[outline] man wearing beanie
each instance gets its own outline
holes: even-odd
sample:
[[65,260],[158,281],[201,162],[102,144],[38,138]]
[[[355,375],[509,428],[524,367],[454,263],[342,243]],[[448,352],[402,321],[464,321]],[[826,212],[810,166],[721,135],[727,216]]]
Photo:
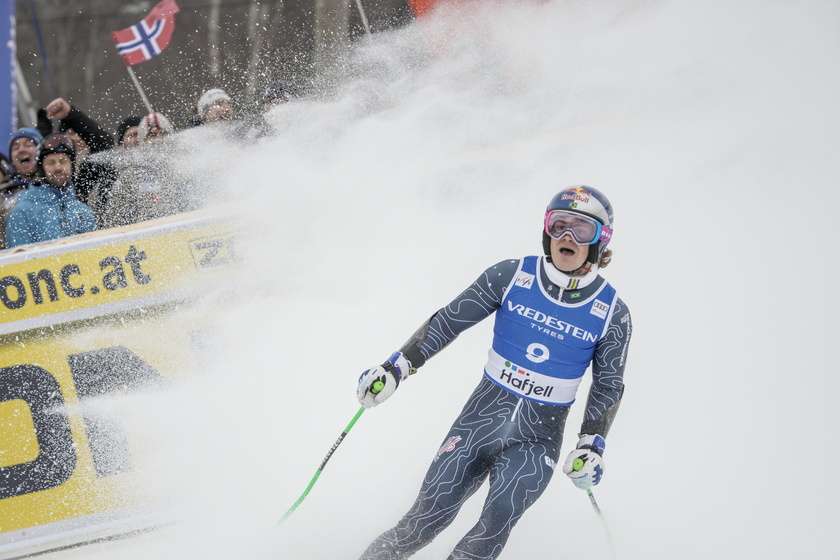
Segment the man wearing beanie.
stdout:
[[36,158],[38,166],[45,180],[30,182],[29,188],[19,194],[17,203],[9,215],[6,225],[6,243],[9,248],[25,244],[51,240],[97,230],[96,220],[90,207],[77,200],[73,183],[75,167],[76,151],[71,139],[65,134],[55,133],[47,136],[38,147]]
[[117,138],[117,144],[119,148],[124,149],[135,147],[140,144],[139,135],[141,117],[133,115],[125,118],[120,123],[118,127]]
[[196,106],[196,111],[201,123],[206,124],[229,121],[233,118],[233,108],[230,97],[224,90],[216,88],[206,91],[198,100]]
[[9,167],[8,171],[0,184],[0,249],[5,248],[5,225],[9,214],[16,203],[19,193],[28,187],[30,182],[36,178],[38,168],[36,158],[36,148],[43,138],[40,132],[35,128],[21,128],[12,135],[9,141]]
[[37,171],[37,165],[35,159],[37,147],[43,139],[41,133],[35,128],[21,128],[11,136],[8,146],[9,150],[8,152],[14,171],[13,176],[17,177],[20,184],[24,185],[35,178]]

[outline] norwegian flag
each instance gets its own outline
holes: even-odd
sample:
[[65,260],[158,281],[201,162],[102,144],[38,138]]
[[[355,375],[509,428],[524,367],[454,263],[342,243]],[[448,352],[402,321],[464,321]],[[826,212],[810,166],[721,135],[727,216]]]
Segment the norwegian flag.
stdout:
[[130,66],[150,59],[161,53],[169,45],[175,26],[175,15],[179,10],[175,0],[163,0],[154,7],[147,17],[137,24],[119,31],[111,32],[111,35],[126,66]]

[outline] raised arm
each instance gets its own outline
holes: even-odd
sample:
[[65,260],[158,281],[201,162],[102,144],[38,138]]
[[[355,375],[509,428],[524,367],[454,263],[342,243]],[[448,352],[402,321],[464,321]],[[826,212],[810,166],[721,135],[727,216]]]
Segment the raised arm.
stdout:
[[64,98],[57,98],[49,103],[45,108],[47,117],[60,120],[65,129],[71,128],[87,143],[92,153],[114,148],[115,143],[113,138],[107,130],[79,109],[70,105]]

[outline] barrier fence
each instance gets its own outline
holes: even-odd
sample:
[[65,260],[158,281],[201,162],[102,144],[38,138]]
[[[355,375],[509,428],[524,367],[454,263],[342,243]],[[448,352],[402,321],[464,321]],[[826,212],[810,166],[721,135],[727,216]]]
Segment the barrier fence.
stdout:
[[237,252],[238,232],[232,219],[202,214],[188,214],[115,230],[109,230],[0,254],[0,558],[10,558],[146,528],[156,519],[144,493],[137,491],[132,453],[134,445],[116,410],[95,406],[100,398],[165,387],[181,376],[199,372],[207,349],[204,343],[213,326],[206,313],[196,313],[197,304],[209,298],[222,305],[230,297],[241,262]]

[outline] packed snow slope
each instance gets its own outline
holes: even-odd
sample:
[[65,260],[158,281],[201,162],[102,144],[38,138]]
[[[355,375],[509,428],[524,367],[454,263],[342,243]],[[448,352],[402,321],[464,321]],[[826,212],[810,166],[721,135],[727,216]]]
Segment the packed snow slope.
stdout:
[[[624,400],[607,442],[605,480],[595,489],[621,559],[835,558],[840,552],[833,525],[839,517],[838,448],[830,442],[840,421],[835,343],[839,277],[833,238],[838,235],[840,5],[829,0],[660,1],[560,2],[485,7],[480,14],[455,13],[362,43],[349,61],[350,77],[332,85],[329,95],[278,107],[269,115],[278,132],[253,144],[220,140],[196,148],[192,163],[230,185],[228,200],[253,226],[241,307],[225,316],[224,349],[213,371],[155,403],[139,402],[132,414],[137,427],[157,443],[145,461],[149,493],[169,499],[177,523],[141,538],[62,554],[62,558],[351,560],[407,510],[446,431],[482,374],[492,320],[470,329],[405,383],[388,403],[364,413],[300,508],[282,527],[277,521],[305,488],[325,454],[358,408],[354,394],[356,376],[397,349],[421,323],[496,261],[539,252],[543,206],[560,187],[587,183],[609,194],[615,209],[614,261],[604,272],[630,307],[634,321]],[[503,559],[611,558],[607,540],[586,496],[560,474],[515,529]],[[475,522],[485,493],[479,492],[447,531],[414,558],[440,560]],[[586,382],[567,426],[564,457],[579,427]]]

